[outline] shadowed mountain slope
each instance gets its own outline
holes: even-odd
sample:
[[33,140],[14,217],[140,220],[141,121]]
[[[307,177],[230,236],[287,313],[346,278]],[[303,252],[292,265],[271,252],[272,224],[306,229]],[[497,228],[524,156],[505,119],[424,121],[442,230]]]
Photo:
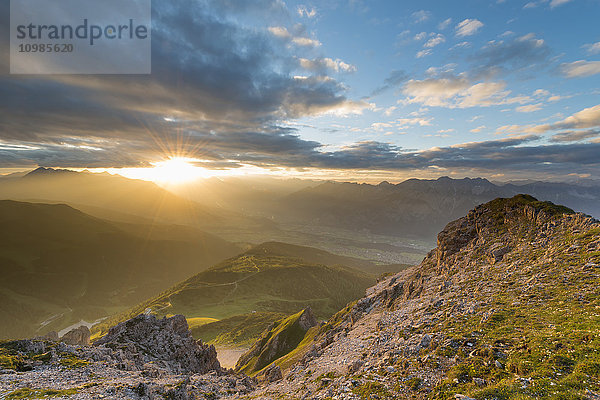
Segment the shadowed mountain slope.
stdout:
[[59,330],[81,319],[97,319],[129,306],[239,251],[237,247],[219,238],[191,228],[158,225],[142,226],[131,224],[119,225],[93,217],[64,204],[38,204],[5,200],[0,202],[0,270],[2,277],[0,284],[0,337],[30,336],[53,329]]

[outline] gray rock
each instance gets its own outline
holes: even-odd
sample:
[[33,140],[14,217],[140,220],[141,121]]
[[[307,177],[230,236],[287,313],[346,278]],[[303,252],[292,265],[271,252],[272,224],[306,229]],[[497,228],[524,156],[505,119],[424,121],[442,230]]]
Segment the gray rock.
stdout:
[[276,365],[274,365],[270,367],[265,371],[265,379],[269,382],[275,382],[280,380],[283,379],[282,372],[280,367]]
[[181,315],[176,315],[170,318],[157,319],[154,315],[141,314],[110,329],[107,335],[95,342],[95,346],[102,346],[121,350],[125,365],[129,362],[133,363],[137,369],[143,369],[146,364],[152,361],[171,372],[180,373],[206,373],[210,371],[222,371],[215,348],[199,341],[195,341],[190,332],[185,317]]
[[86,346],[90,344],[91,332],[87,326],[79,326],[81,327],[75,328],[68,332],[60,338],[61,342],[71,345]]
[[420,347],[424,348],[428,348],[431,343],[432,339],[430,335],[429,334],[425,334],[422,338],[420,343]]

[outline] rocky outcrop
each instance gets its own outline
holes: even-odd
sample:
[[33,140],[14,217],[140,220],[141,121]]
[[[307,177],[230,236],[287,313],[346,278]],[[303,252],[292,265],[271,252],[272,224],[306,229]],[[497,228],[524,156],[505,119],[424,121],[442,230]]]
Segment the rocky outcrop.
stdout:
[[107,335],[95,342],[95,346],[120,350],[124,355],[124,359],[138,367],[142,367],[150,362],[161,366],[171,372],[178,373],[206,373],[210,371],[221,370],[216,351],[214,347],[193,339],[184,316],[178,315],[168,318],[158,319],[153,315],[141,314],[141,315],[112,327]]
[[[305,336],[308,330],[318,324],[310,306],[302,311],[289,317],[274,323],[272,327],[263,333],[261,337],[248,352],[241,356],[236,365],[235,370],[249,374],[255,373],[261,370],[279,358],[287,354],[298,346]],[[278,373],[269,370],[267,376],[267,380],[271,380]]]
[[[532,397],[532,388],[546,387],[553,396],[595,398],[598,362],[589,360],[590,349],[600,352],[600,347],[590,333],[600,330],[599,322],[588,317],[597,314],[598,284],[600,277],[600,223],[589,216],[524,195],[508,199],[498,199],[477,207],[465,216],[447,225],[438,237],[438,247],[429,253],[422,263],[381,281],[367,291],[367,296],[342,310],[321,327],[313,342],[303,346],[309,349],[295,365],[282,364],[284,379],[270,383],[252,398],[267,399],[275,397],[334,398],[347,399],[362,398],[407,398],[426,399],[431,397],[468,399]],[[578,371],[593,371],[595,382],[590,373],[582,380]],[[579,382],[577,387],[564,385],[571,380]]]
[[90,344],[91,332],[87,326],[81,326],[71,330],[65,334],[60,338],[60,341],[70,345],[86,346]]

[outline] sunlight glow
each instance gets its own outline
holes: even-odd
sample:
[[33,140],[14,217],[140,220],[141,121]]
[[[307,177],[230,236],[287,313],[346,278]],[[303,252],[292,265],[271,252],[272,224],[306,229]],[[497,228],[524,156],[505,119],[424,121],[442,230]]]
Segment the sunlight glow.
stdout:
[[197,160],[180,157],[174,157],[164,161],[155,163],[153,168],[151,168],[149,172],[153,176],[153,180],[157,182],[179,184],[195,180],[206,176],[205,169],[200,167],[196,167],[191,163]]

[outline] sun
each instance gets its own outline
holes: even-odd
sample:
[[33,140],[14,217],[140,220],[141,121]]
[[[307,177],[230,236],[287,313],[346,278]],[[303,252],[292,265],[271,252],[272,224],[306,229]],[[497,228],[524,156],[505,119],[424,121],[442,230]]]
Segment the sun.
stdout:
[[180,184],[189,182],[197,179],[206,177],[206,172],[205,168],[195,166],[191,163],[197,160],[194,159],[181,157],[172,157],[167,160],[153,163],[154,167],[149,169],[148,173],[154,182],[166,184]]

